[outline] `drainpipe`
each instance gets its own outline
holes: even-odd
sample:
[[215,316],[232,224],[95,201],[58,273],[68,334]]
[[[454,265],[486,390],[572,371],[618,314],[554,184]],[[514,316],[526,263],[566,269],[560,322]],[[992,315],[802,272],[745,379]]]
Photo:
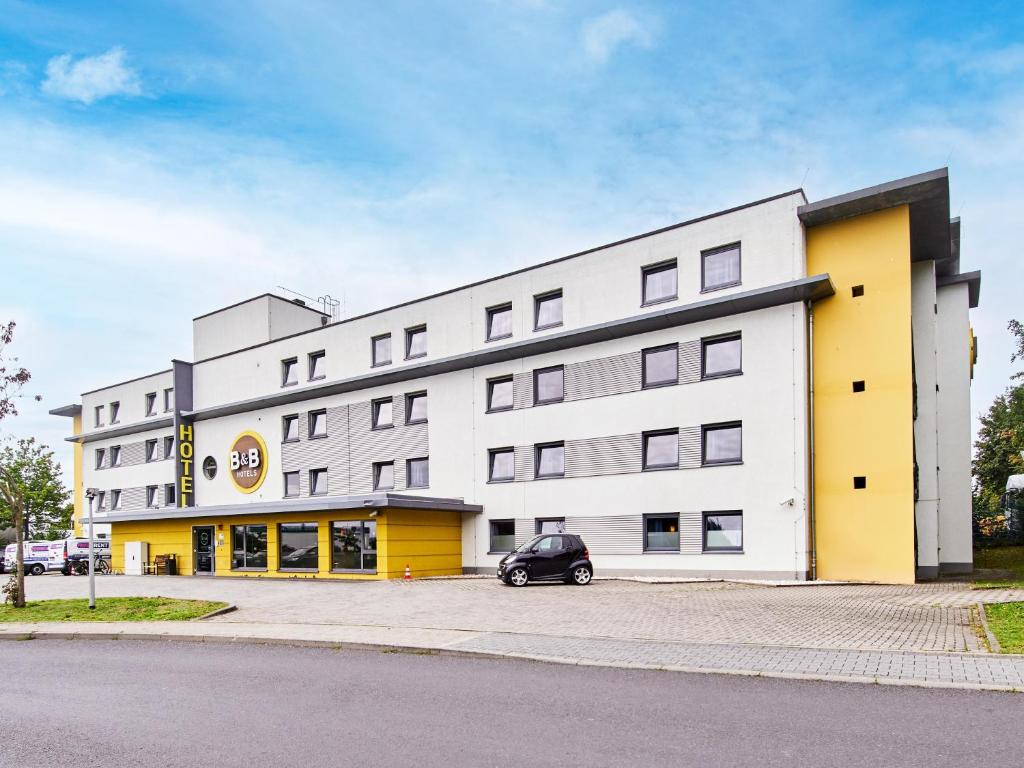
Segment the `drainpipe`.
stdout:
[[816,501],[815,472],[815,435],[814,412],[814,334],[813,305],[811,301],[807,301],[808,324],[808,401],[809,405],[808,420],[809,444],[809,486],[808,503],[810,558],[810,580],[816,580],[817,576],[816,549],[816,521],[815,517]]

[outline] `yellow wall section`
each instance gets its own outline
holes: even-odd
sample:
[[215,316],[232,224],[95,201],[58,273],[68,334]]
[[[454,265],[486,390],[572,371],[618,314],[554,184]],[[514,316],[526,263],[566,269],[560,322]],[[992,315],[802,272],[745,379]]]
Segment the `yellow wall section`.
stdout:
[[[806,238],[808,274],[829,273],[837,293],[814,306],[814,409],[817,578],[912,583],[915,576],[910,248],[909,211],[906,205],[808,229]],[[853,476],[867,476],[867,489],[854,490]],[[852,393],[852,381],[865,380],[866,392]],[[853,285],[864,285],[865,295],[853,299],[851,291]]]
[[[115,570],[124,570],[124,543],[128,541],[146,541],[151,562],[156,555],[176,554],[179,574],[192,575],[192,526],[213,525],[216,530],[216,575],[305,579],[324,578],[356,580],[402,578],[407,564],[415,577],[462,574],[461,537],[461,513],[446,511],[387,509],[377,516],[377,574],[331,573],[331,522],[338,520],[370,519],[363,515],[342,512],[294,513],[275,515],[257,515],[112,523],[112,565]],[[317,522],[318,529],[319,573],[279,572],[278,533],[277,524],[286,522]],[[246,524],[268,525],[268,567],[266,571],[232,571],[231,566],[231,526]]]

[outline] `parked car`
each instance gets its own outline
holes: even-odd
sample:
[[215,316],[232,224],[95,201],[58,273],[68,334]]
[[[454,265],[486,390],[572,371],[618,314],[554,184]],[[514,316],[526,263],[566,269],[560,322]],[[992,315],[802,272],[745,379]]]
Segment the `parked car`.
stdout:
[[561,580],[569,584],[584,585],[589,584],[593,576],[593,568],[586,546],[579,535],[561,533],[538,535],[503,558],[498,565],[497,576],[507,585],[521,587],[532,581]]

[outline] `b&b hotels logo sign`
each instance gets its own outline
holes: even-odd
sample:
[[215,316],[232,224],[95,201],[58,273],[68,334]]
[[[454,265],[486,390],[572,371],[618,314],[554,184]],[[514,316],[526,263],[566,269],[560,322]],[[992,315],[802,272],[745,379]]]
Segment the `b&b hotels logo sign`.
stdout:
[[267,450],[264,441],[256,432],[246,431],[237,436],[232,445],[229,456],[229,471],[232,481],[237,489],[243,493],[252,493],[260,487],[266,475],[266,466]]

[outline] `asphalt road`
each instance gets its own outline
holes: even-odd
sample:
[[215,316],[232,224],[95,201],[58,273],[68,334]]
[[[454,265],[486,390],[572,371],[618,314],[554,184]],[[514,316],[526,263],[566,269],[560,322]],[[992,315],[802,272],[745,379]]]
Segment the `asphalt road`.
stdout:
[[1024,694],[902,688],[567,666],[504,660],[245,645],[208,645],[155,641],[40,640],[0,643],[0,766],[274,766],[278,768],[332,766],[482,767],[487,766],[816,766],[1020,766]]

